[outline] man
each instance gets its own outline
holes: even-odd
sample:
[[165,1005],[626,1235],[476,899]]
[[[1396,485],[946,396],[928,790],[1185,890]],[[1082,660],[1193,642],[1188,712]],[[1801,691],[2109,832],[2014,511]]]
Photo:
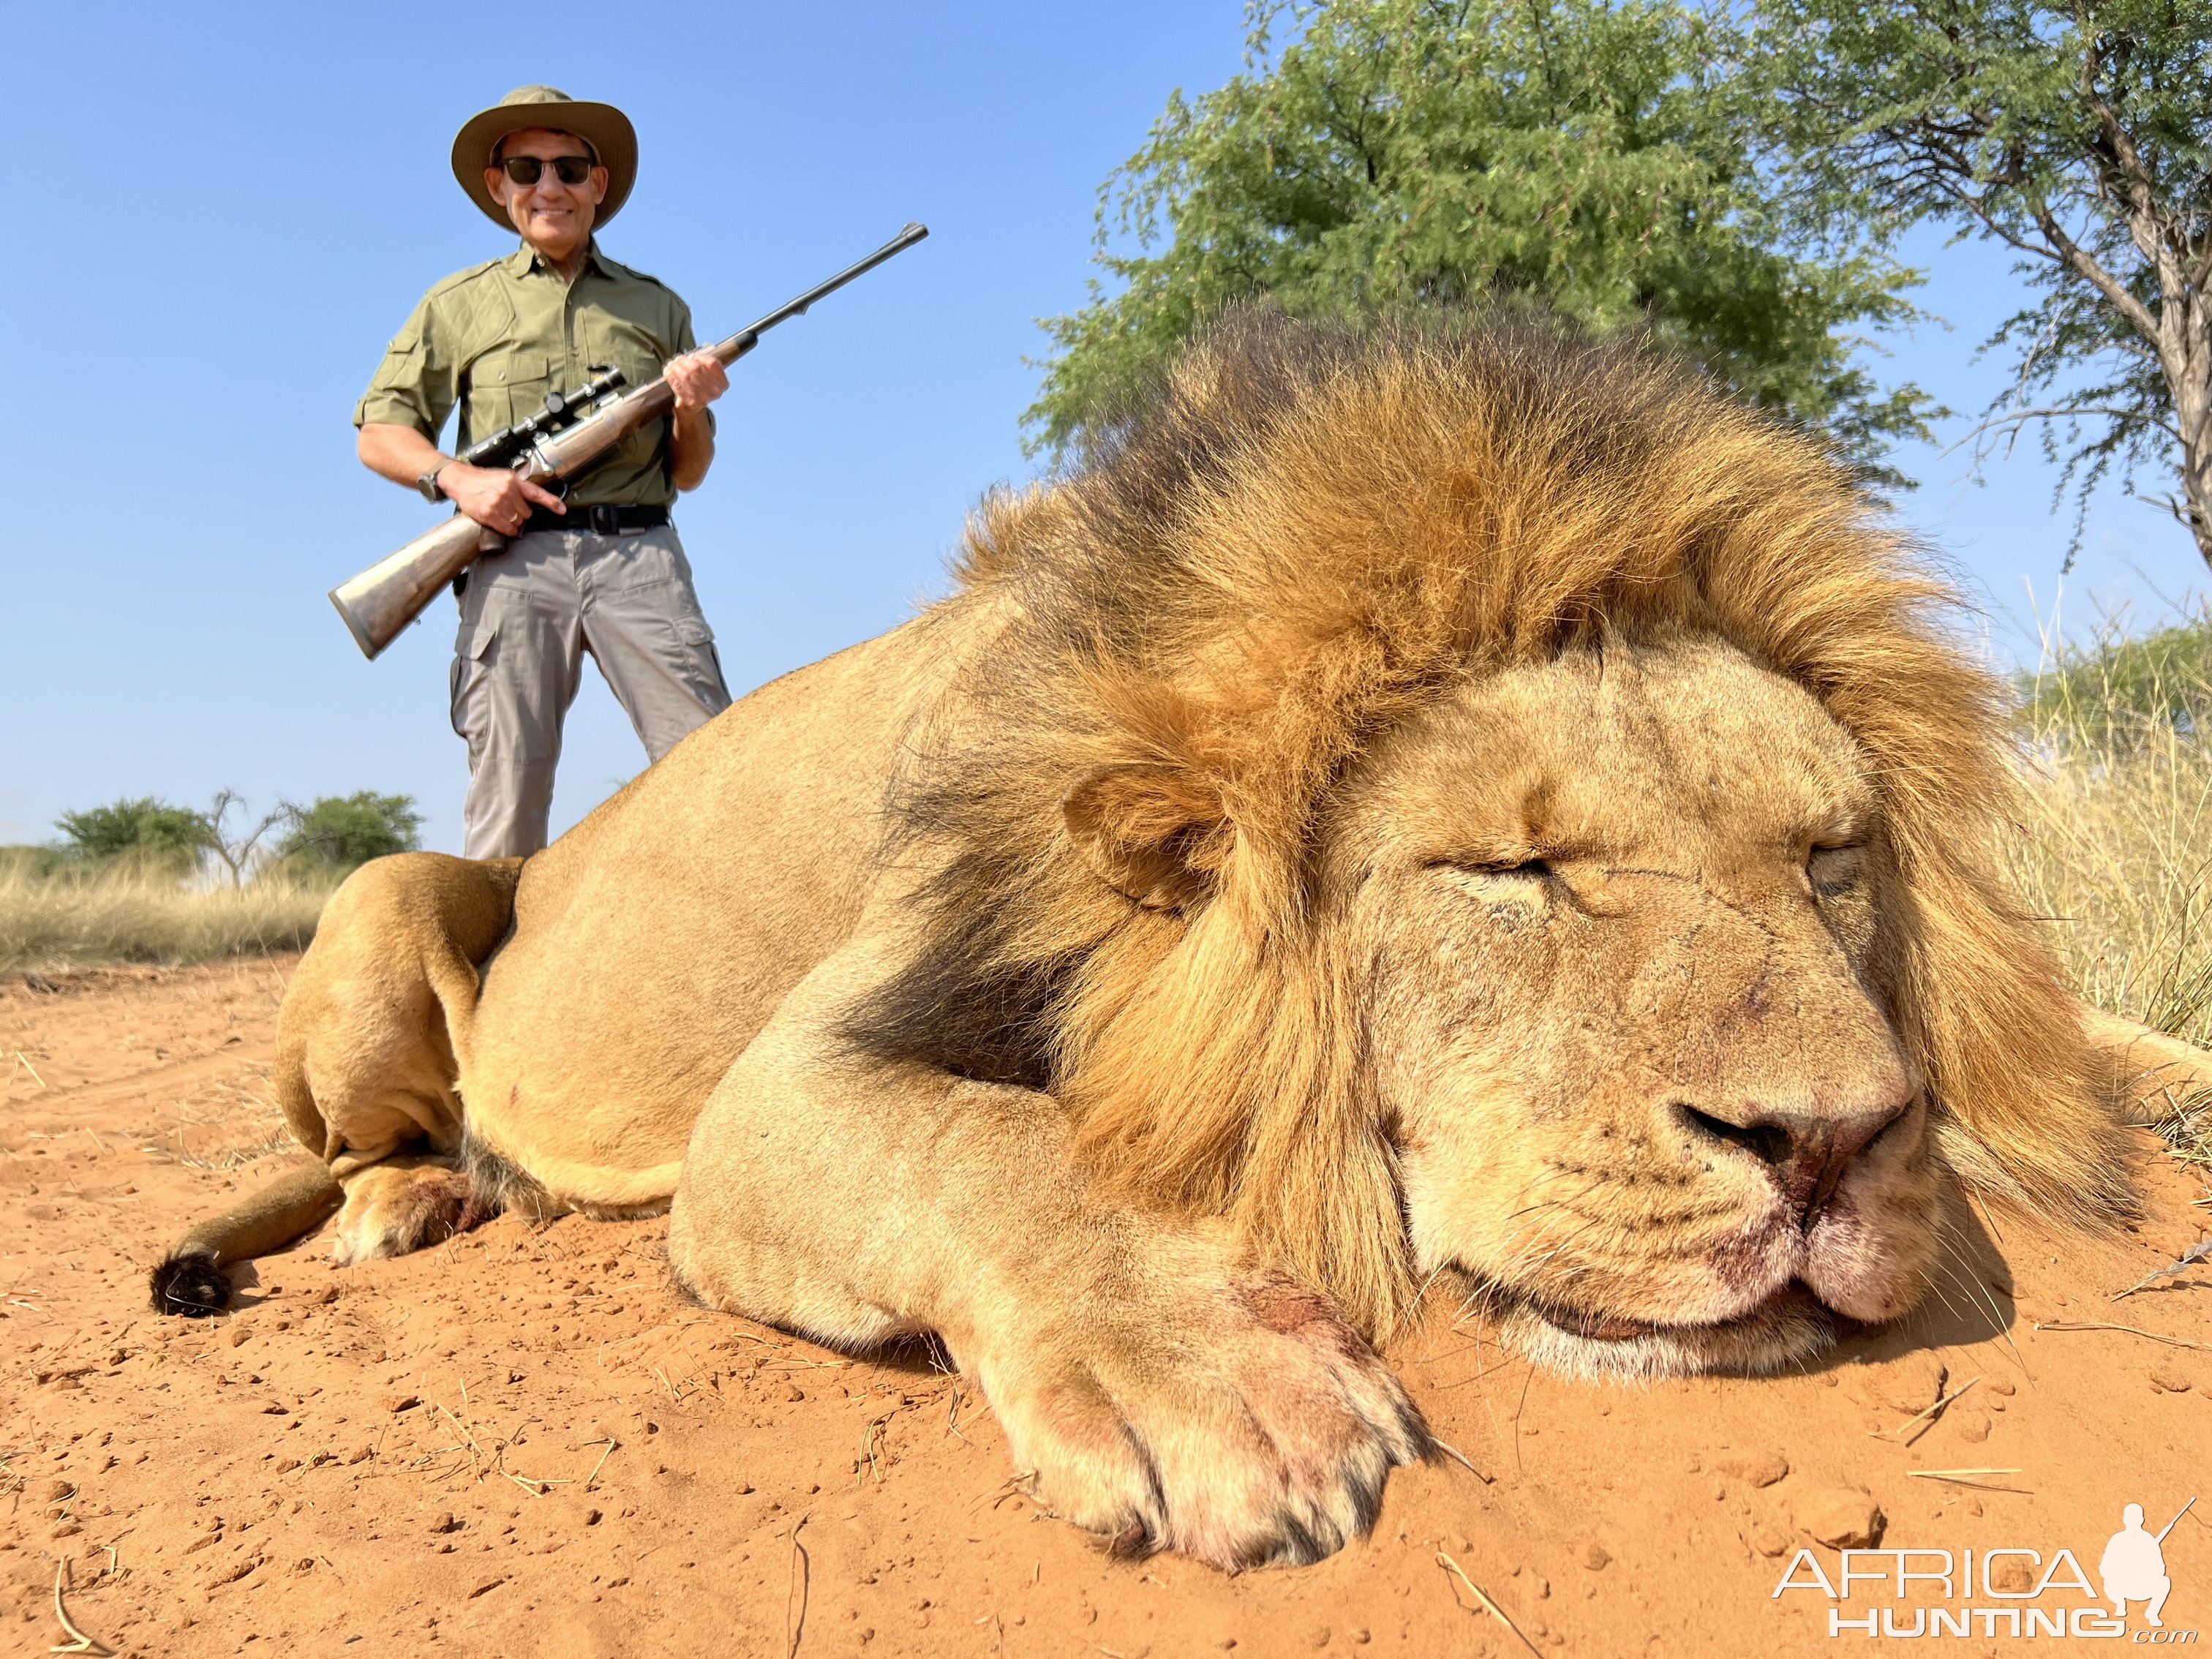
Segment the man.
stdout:
[[2123,1529],[2111,1537],[2100,1559],[2100,1577],[2117,1617],[2124,1620],[2129,1600],[2145,1600],[2147,1624],[2152,1628],[2162,1628],[2160,1612],[2172,1588],[2163,1561],[2161,1546],[2164,1533],[2153,1536],[2144,1529],[2142,1507],[2131,1502],[2123,1508]]
[[[579,689],[583,653],[593,656],[653,761],[731,702],[668,509],[677,493],[699,485],[714,458],[711,403],[728,388],[724,367],[696,347],[688,307],[660,283],[607,258],[592,237],[629,197],[637,171],[635,131],[619,109],[529,85],[465,123],[452,148],[454,176],[486,216],[522,237],[517,252],[456,273],[430,289],[395,339],[354,416],[362,462],[514,540],[465,575],[451,689],[453,728],[467,741],[471,776],[464,814],[466,856],[529,855],[544,846],[563,719]],[[672,416],[630,435],[608,462],[577,483],[565,502],[510,471],[467,466],[436,447],[447,412],[459,407],[457,448],[538,410],[547,392],[569,390],[606,366],[621,369],[633,386],[665,374],[675,392]]]

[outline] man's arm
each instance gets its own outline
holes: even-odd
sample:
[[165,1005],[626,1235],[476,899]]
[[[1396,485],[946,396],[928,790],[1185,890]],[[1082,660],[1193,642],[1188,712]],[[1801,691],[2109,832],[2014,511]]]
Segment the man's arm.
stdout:
[[696,489],[707,475],[714,457],[714,434],[706,406],[727,391],[729,383],[726,368],[708,350],[695,350],[669,360],[663,372],[675,394],[668,463],[671,481],[680,492]]
[[384,477],[412,489],[422,474],[437,467],[440,487],[468,517],[502,534],[513,536],[522,530],[534,504],[560,513],[564,506],[559,498],[509,470],[474,467],[442,455],[430,440],[411,426],[370,421],[359,427],[357,453],[363,464]]

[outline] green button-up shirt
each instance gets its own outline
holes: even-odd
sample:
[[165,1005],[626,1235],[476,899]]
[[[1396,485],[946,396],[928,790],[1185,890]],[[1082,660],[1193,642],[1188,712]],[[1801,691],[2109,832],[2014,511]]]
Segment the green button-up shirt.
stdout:
[[[689,307],[657,279],[611,261],[593,245],[572,284],[526,243],[514,254],[454,273],[429,289],[393,341],[354,415],[356,427],[370,422],[412,427],[435,442],[450,410],[460,406],[457,448],[540,410],[547,392],[571,390],[605,365],[621,368],[633,387],[652,382],[670,358],[696,348]],[[629,434],[609,460],[574,483],[568,498],[576,504],[670,505],[677,495],[665,465],[670,424],[665,418]]]

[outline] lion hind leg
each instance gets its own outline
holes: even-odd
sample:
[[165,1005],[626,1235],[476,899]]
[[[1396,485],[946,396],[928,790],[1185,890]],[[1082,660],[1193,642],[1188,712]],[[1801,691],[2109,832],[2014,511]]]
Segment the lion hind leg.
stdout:
[[400,1255],[441,1243],[471,1228],[498,1212],[486,1204],[468,1173],[452,1158],[433,1155],[402,1155],[363,1166],[339,1180],[346,1196],[338,1215],[331,1253],[333,1264],[342,1266]]
[[346,1200],[339,1216],[331,1259],[338,1265],[398,1255],[438,1243],[510,1211],[535,1224],[569,1212],[573,1207],[556,1197],[530,1174],[469,1133],[465,1121],[457,1153],[389,1156],[341,1176]]

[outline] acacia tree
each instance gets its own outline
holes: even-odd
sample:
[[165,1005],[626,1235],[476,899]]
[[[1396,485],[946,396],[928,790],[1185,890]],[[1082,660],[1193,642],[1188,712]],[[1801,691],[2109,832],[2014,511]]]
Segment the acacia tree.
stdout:
[[[205,846],[230,874],[234,888],[243,888],[246,872],[264,836],[285,817],[283,805],[253,820],[243,794],[227,787],[217,792],[204,818],[210,831]],[[240,811],[243,823],[235,832],[228,828],[228,813],[234,806]]]
[[1044,322],[1056,349],[1028,420],[1036,446],[1062,449],[1148,380],[1197,326],[1230,301],[1259,294],[1301,315],[1384,311],[1437,301],[1533,298],[1595,330],[1642,326],[1757,403],[1827,431],[1844,457],[1890,483],[1903,481],[1876,464],[1891,438],[1924,434],[1928,401],[1911,385],[1884,392],[1853,358],[1856,325],[1897,324],[1915,314],[1901,292],[1917,279],[1869,242],[1800,238],[1769,201],[1772,179],[1760,172],[1758,126],[1726,81],[1732,25],[1668,0],[1344,0],[1322,6],[1261,0],[1251,7],[1247,72],[1193,100],[1176,94],[1141,147],[1101,191],[1097,259],[1116,289],[1096,283],[1082,310]]
[[[2032,428],[2077,498],[2076,549],[2090,492],[2117,467],[2124,488],[2173,514],[2212,564],[2212,318],[2205,296],[2212,266],[2207,146],[2212,140],[2212,9],[2198,0],[2090,0],[2071,6],[2028,0],[1758,0],[1741,82],[1774,137],[1803,204],[1847,225],[1936,219],[2014,248],[2035,297],[1985,343],[2014,356],[2014,374],[1978,429],[1978,458]],[[2150,473],[2167,487],[2137,488]]]

